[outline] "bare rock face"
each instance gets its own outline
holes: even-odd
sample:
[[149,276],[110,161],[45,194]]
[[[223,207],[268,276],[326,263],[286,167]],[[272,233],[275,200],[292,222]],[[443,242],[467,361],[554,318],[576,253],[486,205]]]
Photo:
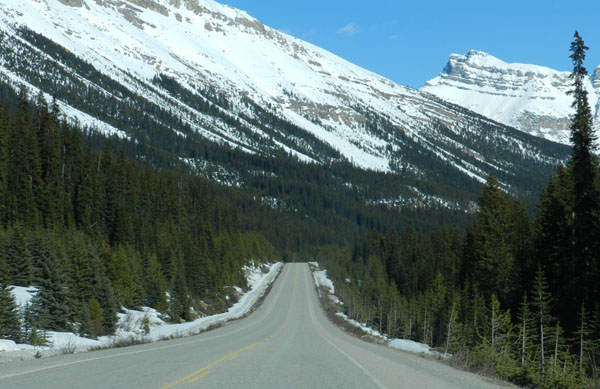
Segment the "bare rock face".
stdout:
[[152,11],[157,12],[165,16],[169,16],[169,13],[167,8],[163,5],[153,0],[128,0],[132,3],[140,7],[152,10]]
[[83,0],[57,0],[61,3],[68,6],[73,7],[79,7],[79,8],[83,6]]
[[[464,55],[452,54],[446,66],[440,75],[424,84],[421,90],[472,110],[499,122],[512,126],[525,132],[563,143],[569,143],[570,116],[575,112],[571,107],[572,97],[566,94],[572,87],[568,72],[563,72],[540,66],[524,64],[509,64],[483,52],[473,50]],[[593,113],[597,116],[598,106],[598,99],[600,95],[600,67],[594,73],[586,84]]]

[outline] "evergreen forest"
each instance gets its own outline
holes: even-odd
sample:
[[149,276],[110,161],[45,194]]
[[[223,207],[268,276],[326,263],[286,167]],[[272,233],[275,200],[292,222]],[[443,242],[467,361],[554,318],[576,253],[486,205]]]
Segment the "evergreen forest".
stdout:
[[[391,336],[424,342],[443,352],[455,366],[498,376],[527,387],[599,387],[600,379],[600,170],[591,123],[592,119],[583,82],[587,72],[583,64],[587,48],[578,33],[571,46],[574,109],[571,156],[548,178],[546,166],[527,166],[534,176],[530,182],[521,175],[516,182],[523,188],[517,196],[499,183],[504,179],[490,174],[485,184],[441,173],[438,182],[420,179],[410,174],[366,172],[338,159],[335,149],[318,150],[329,158],[321,164],[305,164],[287,155],[249,154],[198,138],[190,144],[141,115],[133,135],[148,142],[107,136],[63,120],[56,103],[46,101],[43,94],[29,96],[24,88],[17,94],[3,79],[0,89],[0,339],[43,345],[45,331],[71,331],[91,337],[114,333],[120,308],[154,307],[173,322],[193,320],[197,315],[221,312],[229,306],[226,286],[247,286],[242,267],[249,262],[318,260],[334,281],[346,315]],[[478,202],[472,210],[419,204],[395,208],[369,200],[387,198],[409,186],[426,193],[440,193],[462,205]],[[35,286],[40,290],[29,306],[19,312],[10,286]],[[228,102],[204,90],[214,104],[196,101],[197,111],[222,116]],[[133,113],[107,104],[92,107],[108,117],[113,109],[122,113],[112,118],[115,127],[132,120]],[[151,82],[177,94],[186,92],[168,77],[157,77]],[[441,163],[414,150],[414,158],[424,159],[431,172],[439,171]],[[259,107],[251,107],[268,121],[274,118]],[[95,101],[80,89],[82,105]],[[206,162],[190,166],[180,155]],[[167,113],[151,107],[154,117],[168,117]],[[51,45],[31,33],[30,37],[38,45]],[[270,122],[272,128],[287,127],[287,123]],[[564,149],[557,145],[554,154],[559,160]],[[546,180],[540,194],[537,183]]]
[[[195,315],[219,312],[228,307],[224,287],[236,285],[246,287],[246,280],[241,268],[247,261],[270,262],[279,258],[277,251],[260,232],[248,228],[234,202],[214,191],[216,185],[180,169],[160,170],[113,152],[107,147],[94,151],[81,130],[61,122],[54,105],[49,106],[41,94],[32,103],[23,89],[15,99],[14,114],[0,107],[0,298],[0,338],[35,344],[43,342],[43,330],[72,331],[91,337],[114,333],[119,307],[154,307],[175,322],[194,319]],[[19,325],[19,316],[8,286],[37,286],[39,292],[24,313],[24,325]]]

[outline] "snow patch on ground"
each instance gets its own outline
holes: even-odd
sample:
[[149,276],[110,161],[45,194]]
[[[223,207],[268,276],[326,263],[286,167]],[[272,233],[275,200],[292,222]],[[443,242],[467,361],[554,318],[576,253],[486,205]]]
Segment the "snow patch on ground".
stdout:
[[[352,325],[360,329],[367,334],[375,338],[380,340],[389,347],[402,351],[428,355],[437,357],[441,357],[442,354],[434,350],[429,345],[406,339],[391,339],[385,334],[383,334],[369,326],[352,319],[342,312],[337,312],[336,315],[342,318]],[[338,302],[338,304],[344,304],[338,297],[333,294],[334,288],[333,282],[327,277],[327,270],[318,270],[318,262],[309,262],[309,264],[313,270],[313,274],[316,286],[321,287],[330,288],[331,294],[328,295],[334,302]]]
[[335,292],[334,286],[332,281],[328,278],[327,274],[327,270],[319,270],[313,272],[314,277],[316,285],[319,287],[322,287],[326,289],[330,294],[334,294]]
[[[0,363],[13,360],[34,358],[38,354],[43,357],[68,353],[81,352],[123,344],[141,342],[151,342],[169,338],[193,335],[201,333],[209,328],[241,317],[248,313],[274,280],[283,266],[282,262],[268,265],[246,266],[242,269],[246,272],[249,289],[228,311],[223,313],[199,318],[191,322],[175,324],[167,324],[162,318],[160,313],[153,308],[145,307],[140,311],[123,308],[122,312],[118,314],[117,330],[114,336],[104,336],[97,339],[90,339],[78,336],[73,333],[47,331],[46,335],[48,339],[48,346],[33,346],[25,344],[20,344],[7,340],[0,340]],[[14,287],[12,292],[22,310],[38,290],[33,287]],[[238,287],[234,287],[239,292],[243,291]],[[263,268],[269,269],[265,274]]]
[[342,312],[337,312],[336,315],[346,320],[350,324],[356,327],[361,329],[361,330],[369,335],[384,341],[388,341],[388,337],[380,332],[365,324],[352,319]]
[[429,355],[438,355],[440,354],[432,350],[428,345],[410,340],[406,339],[392,339],[394,340],[389,340],[387,344],[388,346],[398,350]]
[[8,340],[0,339],[0,352],[11,352],[25,350],[32,350],[36,347],[29,345],[16,344],[13,340]]

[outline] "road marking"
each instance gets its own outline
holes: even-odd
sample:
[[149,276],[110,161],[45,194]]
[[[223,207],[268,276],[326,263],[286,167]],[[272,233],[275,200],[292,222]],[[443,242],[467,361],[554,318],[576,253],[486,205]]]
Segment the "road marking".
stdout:
[[[387,389],[387,386],[380,381],[372,374],[361,364],[334,343],[328,339],[320,327],[316,322],[310,297],[309,288],[306,288],[307,299],[308,301],[309,314],[312,322],[320,336],[328,343],[345,357],[363,372],[378,388],[383,389]],[[306,270],[304,273],[306,280]]]
[[165,386],[161,387],[161,389],[167,389],[175,386],[184,382],[192,383],[207,375],[208,369],[212,368],[227,360],[231,360],[238,356],[240,352],[251,350],[259,343],[257,343],[244,347],[214,361],[202,368],[198,370],[193,372],[187,376],[177,380]]
[[[154,347],[149,349],[126,352],[99,357],[90,358],[48,366],[17,373],[5,375],[0,375],[0,380],[22,376],[62,367],[66,367],[74,365],[125,356],[157,351],[199,343],[205,342],[234,334],[243,331],[260,323],[268,316],[278,301],[281,294],[281,286],[274,302],[269,308],[268,313],[265,314],[263,318],[254,323],[248,325],[231,332],[225,334],[217,335],[207,338],[189,341],[172,345],[168,345],[159,347]],[[285,280],[280,284],[284,284],[288,277],[289,273],[289,267],[284,276]],[[285,267],[281,270],[284,271]]]
[[193,383],[198,380],[210,374],[210,373],[209,369],[193,379],[188,381],[189,384]]
[[[254,350],[258,346],[264,344],[280,335],[287,326],[290,319],[293,304],[290,303],[286,319],[280,328],[273,334],[262,340],[230,353],[212,362],[200,369],[193,372],[187,376],[161,387],[161,389],[168,389],[185,382],[188,383],[193,383],[208,375],[210,372],[208,369],[212,368],[226,361],[230,361],[236,359],[241,352]],[[292,300],[295,300],[297,286],[298,272],[296,271],[294,279],[294,283],[292,293]],[[281,291],[277,297],[276,303],[278,302]],[[286,273],[286,280],[289,272]]]

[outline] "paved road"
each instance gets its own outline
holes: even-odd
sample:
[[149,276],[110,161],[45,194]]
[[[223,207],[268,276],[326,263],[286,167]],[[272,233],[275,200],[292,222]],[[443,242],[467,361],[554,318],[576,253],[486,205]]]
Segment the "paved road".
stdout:
[[312,278],[306,264],[287,264],[261,307],[248,317],[212,331],[197,336],[137,346],[35,360],[13,362],[0,365],[0,388],[254,388],[485,388],[497,386],[475,375],[453,369],[441,363],[365,342],[346,334],[329,322],[319,305]]

